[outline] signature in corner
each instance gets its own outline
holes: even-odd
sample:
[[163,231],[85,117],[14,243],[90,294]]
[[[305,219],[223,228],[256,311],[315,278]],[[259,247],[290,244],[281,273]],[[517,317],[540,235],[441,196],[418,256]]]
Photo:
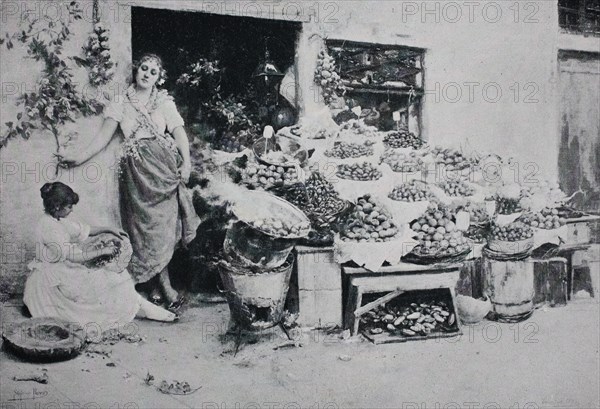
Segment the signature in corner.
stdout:
[[13,397],[7,401],[13,401],[32,400],[47,396],[49,391],[41,390],[43,391],[37,390],[34,386],[31,391],[24,391],[16,388],[13,392]]
[[548,398],[544,398],[542,401],[542,407],[553,408],[576,408],[581,407],[578,401],[571,398],[560,399],[556,399],[553,397]]

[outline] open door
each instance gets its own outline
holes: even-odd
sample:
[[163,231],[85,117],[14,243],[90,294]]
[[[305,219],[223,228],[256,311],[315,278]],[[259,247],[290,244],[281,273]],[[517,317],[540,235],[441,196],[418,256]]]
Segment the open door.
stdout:
[[593,53],[571,52],[561,51],[559,55],[561,118],[561,143],[559,151],[559,181],[562,189],[568,196],[580,189],[585,193],[576,195],[573,203],[579,208],[596,213],[600,212],[600,54]]

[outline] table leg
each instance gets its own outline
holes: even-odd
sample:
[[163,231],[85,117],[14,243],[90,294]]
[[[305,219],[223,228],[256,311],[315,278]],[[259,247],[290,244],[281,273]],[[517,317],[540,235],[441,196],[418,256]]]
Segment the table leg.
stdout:
[[354,311],[359,308],[362,301],[362,293],[358,287],[353,285],[350,280],[348,287],[348,296],[345,310],[344,319],[344,323],[345,329],[349,329],[351,331],[351,335],[356,335],[358,328],[359,319],[355,318]]

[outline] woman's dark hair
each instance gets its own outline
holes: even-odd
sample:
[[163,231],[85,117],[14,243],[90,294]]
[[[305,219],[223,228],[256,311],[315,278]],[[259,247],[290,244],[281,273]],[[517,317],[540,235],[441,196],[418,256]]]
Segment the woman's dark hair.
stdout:
[[159,76],[156,85],[161,86],[167,78],[166,74],[166,70],[164,69],[164,65],[161,58],[155,54],[149,53],[143,55],[140,59],[133,62],[132,69],[132,83],[135,83],[136,75],[138,70],[143,63],[151,60],[156,62],[159,67]]
[[53,216],[60,210],[69,205],[74,205],[78,203],[80,197],[68,186],[60,182],[56,182],[44,184],[40,190],[44,206],[46,212]]

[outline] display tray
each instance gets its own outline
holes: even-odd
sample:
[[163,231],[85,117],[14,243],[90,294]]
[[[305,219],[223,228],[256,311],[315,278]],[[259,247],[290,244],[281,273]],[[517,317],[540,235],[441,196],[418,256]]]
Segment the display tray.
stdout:
[[415,264],[428,265],[446,263],[452,263],[457,262],[464,261],[468,255],[473,249],[472,242],[468,249],[466,249],[456,254],[447,256],[424,255],[418,253],[418,246],[410,253],[409,253],[402,258],[402,261],[405,262]]
[[531,253],[531,249],[520,253],[510,254],[501,253],[496,251],[492,250],[486,245],[482,250],[482,254],[487,257],[495,260],[502,261],[516,261],[525,259],[529,257]]
[[[384,304],[378,306],[361,316],[359,326],[359,332],[372,342],[378,344],[401,342],[442,338],[455,337],[462,334],[453,298],[449,289],[437,289],[410,291],[403,293]],[[401,316],[409,317],[419,312],[420,318],[412,319],[406,318],[392,330],[388,328],[388,324],[385,320],[385,316],[393,316],[392,323]],[[402,330],[413,328],[418,322],[421,326],[426,323],[435,328],[419,331],[413,331],[414,335],[407,335]],[[381,333],[375,334],[371,332],[375,328],[381,329]],[[441,318],[445,322],[439,322],[434,316]],[[379,318],[379,322],[374,321]]]

